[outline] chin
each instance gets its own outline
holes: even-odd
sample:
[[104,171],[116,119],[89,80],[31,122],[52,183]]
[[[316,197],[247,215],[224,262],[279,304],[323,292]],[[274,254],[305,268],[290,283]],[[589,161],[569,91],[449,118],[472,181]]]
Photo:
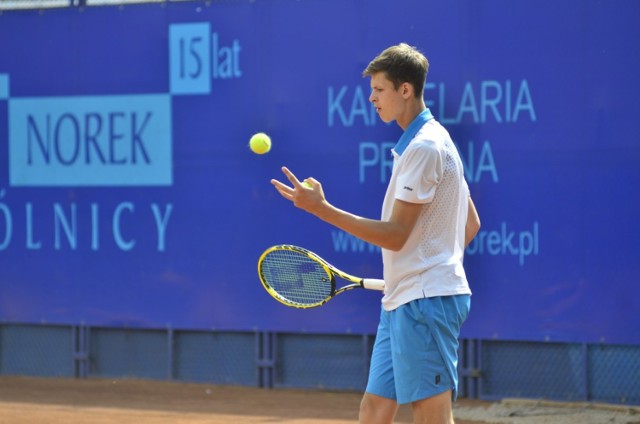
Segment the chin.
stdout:
[[391,118],[386,116],[379,113],[378,114],[379,118],[385,123],[388,123],[392,122],[393,118],[392,120]]

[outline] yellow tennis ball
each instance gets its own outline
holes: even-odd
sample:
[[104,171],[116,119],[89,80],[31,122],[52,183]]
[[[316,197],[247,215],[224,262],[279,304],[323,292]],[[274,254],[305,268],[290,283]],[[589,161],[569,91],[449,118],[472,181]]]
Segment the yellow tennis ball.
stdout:
[[264,154],[270,151],[271,147],[271,141],[270,137],[266,134],[261,132],[262,133],[257,133],[252,136],[249,142],[249,146],[252,151],[257,154]]

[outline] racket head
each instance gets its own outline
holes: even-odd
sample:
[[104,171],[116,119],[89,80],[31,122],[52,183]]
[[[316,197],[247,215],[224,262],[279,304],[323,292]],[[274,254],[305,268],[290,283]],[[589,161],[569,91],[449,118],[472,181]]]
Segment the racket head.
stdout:
[[258,272],[261,283],[270,295],[283,304],[287,306],[306,309],[321,306],[333,297],[336,291],[336,284],[335,279],[328,265],[324,260],[306,249],[290,245],[278,245],[268,248],[260,257],[258,263]]

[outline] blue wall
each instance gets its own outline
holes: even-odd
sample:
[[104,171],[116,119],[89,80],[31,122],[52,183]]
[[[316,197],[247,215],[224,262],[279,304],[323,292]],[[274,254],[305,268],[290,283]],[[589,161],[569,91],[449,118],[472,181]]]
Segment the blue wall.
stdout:
[[[314,311],[291,310],[268,298],[255,275],[258,255],[271,244],[292,243],[311,249],[352,274],[381,277],[380,252],[292,208],[268,183],[285,163],[300,177],[314,176],[322,182],[329,199],[340,208],[378,218],[391,164],[387,151],[401,134],[399,127],[380,123],[367,101],[369,81],[359,76],[369,60],[388,45],[404,41],[420,48],[432,62],[424,95],[435,116],[448,127],[465,161],[467,177],[484,226],[469,248],[465,262],[474,295],[471,315],[463,337],[481,339],[640,344],[637,237],[639,205],[635,187],[640,183],[640,146],[635,135],[640,54],[633,44],[639,37],[640,3],[629,0],[610,5],[599,1],[513,2],[503,0],[411,1],[383,2],[287,0],[149,5],[6,12],[0,20],[0,320],[21,323],[85,324],[95,326],[329,333],[372,333],[378,320],[379,293],[363,292],[345,294]],[[256,131],[269,132],[275,144],[269,155],[256,156],[247,149],[248,138]]]

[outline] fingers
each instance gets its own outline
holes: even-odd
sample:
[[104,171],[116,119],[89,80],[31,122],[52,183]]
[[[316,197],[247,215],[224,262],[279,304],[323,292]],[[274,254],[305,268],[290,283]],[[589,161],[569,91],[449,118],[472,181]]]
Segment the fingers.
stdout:
[[308,178],[301,182],[288,168],[283,166],[282,171],[290,182],[291,186],[288,185],[275,179],[270,180],[271,184],[275,187],[282,197],[292,202],[298,207],[302,207],[302,205],[309,204],[310,195],[318,190],[322,194],[319,182],[313,178]]
[[302,183],[297,179],[297,177],[286,167],[284,166],[280,169],[282,169],[282,171],[285,175],[292,185],[294,189],[300,188]]
[[293,200],[294,189],[284,184],[277,180],[273,179],[272,178],[271,183],[282,196],[289,200]]
[[315,178],[311,177],[305,179],[305,180],[301,181],[286,167],[282,167],[283,174],[285,174],[295,190],[313,189],[316,186],[320,184]]
[[315,178],[311,177],[310,177],[308,178],[307,178],[303,181],[302,186],[310,189],[314,189],[314,187],[317,187],[320,183]]

